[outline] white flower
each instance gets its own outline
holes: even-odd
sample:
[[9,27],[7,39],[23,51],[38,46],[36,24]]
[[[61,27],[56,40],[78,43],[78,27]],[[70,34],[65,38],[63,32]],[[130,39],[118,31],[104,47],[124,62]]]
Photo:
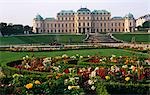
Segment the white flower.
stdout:
[[68,83],[68,79],[65,79],[64,82],[64,84],[67,84]]
[[100,61],[103,61],[101,58]]
[[27,69],[32,67],[27,63],[26,62],[25,68],[27,68]]
[[112,55],[112,57],[116,57],[116,55]]
[[89,73],[91,69],[91,68],[90,66],[88,69]]
[[95,77],[96,76],[96,72],[94,71],[93,70],[89,76],[91,77]]
[[135,68],[134,67],[133,64],[130,68],[131,69]]
[[87,56],[90,57],[90,55]]
[[76,56],[72,56],[69,58],[76,59]]
[[26,58],[29,58],[28,54],[27,56],[26,54]]
[[68,86],[68,90],[71,90],[73,88],[70,86]]
[[113,57],[111,57],[110,60],[113,60]]
[[99,68],[100,67],[96,67],[94,71],[98,70]]
[[95,83],[91,80],[88,80],[88,84],[91,85]]
[[70,82],[74,81],[76,79],[74,78],[69,78]]
[[122,68],[128,68],[128,66],[127,65],[123,65]]
[[62,58],[68,58],[68,57],[65,53],[64,55],[63,53]]
[[93,86],[91,88],[92,90],[96,90],[94,89],[97,87]]
[[23,61],[24,60],[27,58],[23,57]]
[[80,59],[84,58],[82,57],[84,56],[80,56]]

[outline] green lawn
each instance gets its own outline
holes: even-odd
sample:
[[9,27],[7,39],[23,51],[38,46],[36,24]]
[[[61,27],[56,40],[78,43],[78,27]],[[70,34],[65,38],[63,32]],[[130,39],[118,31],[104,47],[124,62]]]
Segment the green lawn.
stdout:
[[[38,56],[41,57],[56,56],[66,54],[70,56],[73,55],[77,54],[85,56],[90,55],[94,55],[107,56],[111,56],[113,54],[119,56],[133,56],[133,52],[129,51],[130,50],[116,49],[87,49],[83,50],[76,50],[60,51],[44,52],[12,52],[4,51],[0,51],[0,65],[4,65],[9,62],[12,61],[22,59],[22,57],[28,55],[30,56],[34,54],[37,58]],[[148,57],[149,56],[148,54],[138,53],[140,52],[135,52],[135,55],[138,56]]]
[[149,34],[147,33],[140,34],[138,33],[132,34],[134,33],[116,33],[112,35],[118,39],[129,42],[131,42],[131,40],[135,38],[135,41],[138,42],[150,43],[150,32]]
[[58,34],[54,35],[56,34],[53,34],[49,35],[40,35],[24,36],[18,36],[4,37],[0,37],[0,45],[4,45],[15,44],[44,44],[42,43],[46,44],[53,43],[55,41],[57,41],[59,43],[82,43],[82,40],[86,38],[86,35],[70,35]]

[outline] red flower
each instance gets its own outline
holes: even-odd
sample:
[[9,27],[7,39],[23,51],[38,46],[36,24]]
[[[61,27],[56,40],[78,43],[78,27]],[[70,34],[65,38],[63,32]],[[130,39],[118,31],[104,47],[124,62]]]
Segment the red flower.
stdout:
[[69,69],[68,68],[63,71],[67,74],[69,73]]
[[97,74],[102,78],[105,79],[106,74],[106,70],[103,68],[99,68],[101,69],[96,70]]
[[123,67],[121,70],[122,75],[125,76],[127,73],[125,69]]

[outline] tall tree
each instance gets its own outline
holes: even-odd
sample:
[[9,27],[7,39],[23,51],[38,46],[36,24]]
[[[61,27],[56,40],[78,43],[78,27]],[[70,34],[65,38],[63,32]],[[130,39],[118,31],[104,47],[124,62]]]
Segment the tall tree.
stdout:
[[150,28],[150,21],[146,21],[142,24],[143,28]]

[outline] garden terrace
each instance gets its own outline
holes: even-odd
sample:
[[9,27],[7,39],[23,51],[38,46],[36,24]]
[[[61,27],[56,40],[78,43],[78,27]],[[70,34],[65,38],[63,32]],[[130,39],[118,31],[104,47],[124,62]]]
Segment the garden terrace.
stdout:
[[[40,52],[20,52],[0,51],[1,57],[0,64],[2,68],[1,75],[0,94],[17,94],[21,95],[22,94],[61,94],[65,95],[76,94],[86,94],[99,95],[118,94],[148,94],[149,92],[149,74],[149,64],[148,62],[149,54],[145,53],[128,50],[120,49],[114,49],[108,48],[110,49],[93,49],[71,50],[62,51]],[[122,91],[119,90],[124,90]]]

